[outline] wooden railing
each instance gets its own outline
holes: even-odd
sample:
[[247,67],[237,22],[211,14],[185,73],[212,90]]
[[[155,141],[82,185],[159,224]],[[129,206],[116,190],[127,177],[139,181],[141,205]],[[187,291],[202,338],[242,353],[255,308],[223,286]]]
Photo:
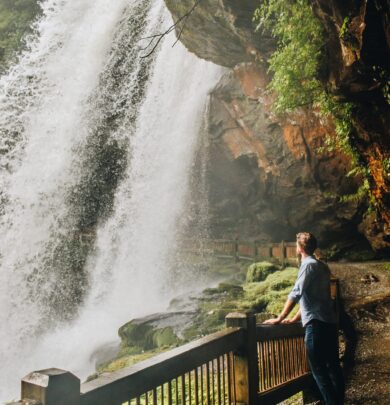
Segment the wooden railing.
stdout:
[[222,257],[230,257],[236,260],[249,260],[254,261],[263,259],[270,260],[275,260],[284,265],[287,262],[296,262],[296,242],[287,242],[283,241],[279,243],[264,243],[257,241],[248,241],[236,239],[235,240],[221,239],[216,240],[188,240],[183,243],[182,251],[193,253],[207,253]]
[[51,369],[31,373],[22,380],[22,400],[16,404],[62,405],[201,405],[275,404],[306,388],[311,382],[311,376],[308,370],[303,340],[304,331],[300,324],[276,325],[257,325],[253,314],[232,313],[226,317],[226,329],[127,368],[107,374],[80,385],[79,379],[72,374],[63,370]]
[[311,383],[311,375],[309,371],[304,340],[303,330],[300,324],[291,324],[287,333],[284,325],[279,325],[272,328],[268,328],[262,325],[257,326],[257,346],[259,366],[259,402],[263,404],[273,403],[277,403],[310,385]]

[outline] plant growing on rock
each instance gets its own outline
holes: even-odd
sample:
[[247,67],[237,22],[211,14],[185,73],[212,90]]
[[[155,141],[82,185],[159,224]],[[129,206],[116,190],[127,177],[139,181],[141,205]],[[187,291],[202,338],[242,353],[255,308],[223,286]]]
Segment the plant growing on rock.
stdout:
[[[257,29],[268,31],[277,39],[278,47],[268,60],[269,70],[272,76],[268,89],[276,94],[273,109],[276,114],[292,113],[300,107],[309,106],[319,111],[324,118],[330,118],[335,126],[335,136],[325,139],[325,148],[329,151],[340,150],[350,157],[353,169],[353,173],[363,179],[361,185],[355,194],[340,197],[342,202],[367,198],[371,205],[376,205],[370,190],[371,178],[370,173],[361,162],[360,156],[354,142],[355,132],[353,120],[353,113],[357,106],[350,102],[341,102],[328,92],[323,83],[322,76],[326,68],[325,51],[326,39],[323,27],[312,11],[309,0],[264,0],[255,12],[254,19],[258,24]],[[340,36],[346,37],[348,29],[349,18],[344,20]]]

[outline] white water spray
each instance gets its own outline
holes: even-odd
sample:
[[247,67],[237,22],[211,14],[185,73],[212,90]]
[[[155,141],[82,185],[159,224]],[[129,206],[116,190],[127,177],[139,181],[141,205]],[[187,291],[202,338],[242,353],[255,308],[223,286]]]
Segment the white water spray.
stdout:
[[[68,191],[77,185],[82,176],[80,151],[99,124],[99,110],[109,83],[101,79],[104,70],[111,68],[110,62],[120,50],[112,46],[121,34],[116,31],[133,28],[123,22],[123,16],[144,11],[143,37],[160,30],[162,24],[171,22],[161,2],[117,0],[74,0],[66,2],[48,0],[43,3],[44,16],[36,26],[37,34],[18,64],[0,79],[2,186],[3,193],[0,244],[0,351],[2,362],[0,373],[0,401],[17,398],[20,378],[29,371],[55,366],[69,370],[82,378],[93,371],[92,353],[104,343],[115,341],[118,327],[133,317],[164,309],[167,302],[175,293],[167,287],[170,259],[176,243],[178,218],[186,213],[184,204],[195,147],[208,92],[220,75],[219,69],[192,56],[178,43],[173,49],[169,40],[165,40],[157,54],[147,64],[134,54],[135,44],[127,56],[135,65],[118,90],[110,106],[121,119],[109,131],[109,138],[128,145],[127,169],[116,191],[109,220],[101,219],[97,232],[95,246],[85,266],[89,280],[85,299],[74,320],[45,331],[45,299],[63,287],[55,266],[46,266],[51,247],[59,237],[65,237],[77,225],[71,214],[72,206],[68,200]],[[126,106],[125,101],[133,98],[138,93],[142,99]],[[142,80],[146,81],[145,93],[139,88]]]

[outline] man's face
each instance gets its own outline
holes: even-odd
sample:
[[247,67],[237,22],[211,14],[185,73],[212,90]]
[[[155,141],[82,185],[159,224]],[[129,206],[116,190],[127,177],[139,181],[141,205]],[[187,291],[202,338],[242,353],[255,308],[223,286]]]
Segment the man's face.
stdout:
[[297,241],[296,246],[296,254],[299,255],[302,253],[301,249]]

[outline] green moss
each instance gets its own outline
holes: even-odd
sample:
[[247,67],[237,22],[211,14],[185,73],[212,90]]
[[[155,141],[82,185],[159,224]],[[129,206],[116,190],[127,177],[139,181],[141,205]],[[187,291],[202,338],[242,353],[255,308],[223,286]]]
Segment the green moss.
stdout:
[[277,314],[282,310],[287,296],[294,284],[298,273],[298,269],[293,267],[289,267],[285,269],[277,271],[271,274],[262,282],[249,283],[244,286],[245,292],[245,299],[240,303],[239,307],[246,310],[251,309],[256,310],[261,308],[261,311]]
[[271,263],[267,262],[263,261],[265,262],[261,262],[255,263],[249,266],[247,273],[246,281],[249,283],[254,282],[258,282],[266,279],[268,275],[278,270],[278,266],[275,265]]
[[154,328],[150,325],[145,323],[139,323],[131,321],[120,327],[118,333],[122,342],[122,346],[133,347],[144,347],[145,349],[149,349],[153,347],[152,333]]
[[175,345],[179,342],[178,338],[171,327],[166,327],[161,329],[157,329],[153,334],[153,343],[154,347],[160,348],[163,347],[167,347]]
[[385,263],[383,264],[383,268],[388,271],[390,271],[390,261],[389,263]]
[[176,335],[171,327],[157,328],[150,324],[136,321],[131,321],[121,327],[118,332],[122,342],[122,347],[121,354],[132,354],[139,353],[144,350],[149,350],[169,346],[177,345],[181,340]]
[[130,355],[125,355],[117,358],[112,361],[103,364],[98,367],[97,373],[90,377],[89,379],[93,379],[98,377],[101,373],[108,372],[113,372],[119,370],[123,368],[128,367],[137,363],[148,359],[164,351],[165,350],[151,350],[146,352]]

